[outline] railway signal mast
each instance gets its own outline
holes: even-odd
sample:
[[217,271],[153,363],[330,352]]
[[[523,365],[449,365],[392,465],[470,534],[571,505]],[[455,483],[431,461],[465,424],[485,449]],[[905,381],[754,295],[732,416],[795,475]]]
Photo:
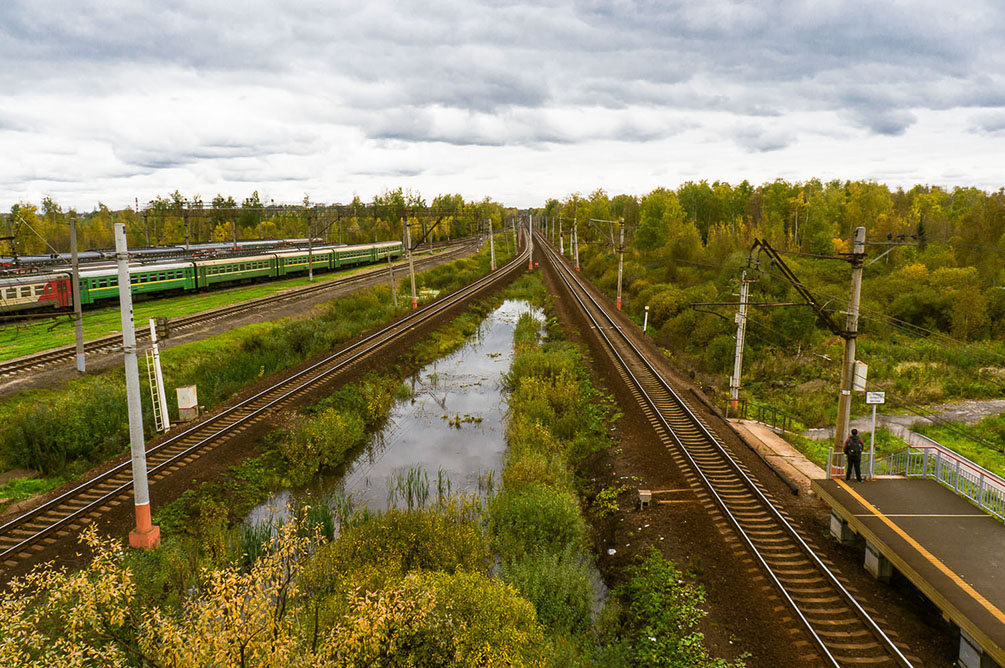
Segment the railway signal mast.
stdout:
[[132,461],[134,501],[137,528],[129,535],[130,547],[152,550],[160,545],[160,531],[158,526],[152,525],[147,475],[140,388],[136,349],[129,267],[129,257],[124,223],[115,223],[115,239],[124,358],[125,376],[127,393],[130,441]]

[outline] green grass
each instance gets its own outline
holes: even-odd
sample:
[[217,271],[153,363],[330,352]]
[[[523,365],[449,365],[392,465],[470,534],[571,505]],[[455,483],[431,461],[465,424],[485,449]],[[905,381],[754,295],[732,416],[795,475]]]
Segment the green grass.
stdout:
[[5,500],[0,503],[1,507],[44,493],[66,482],[65,478],[61,476],[51,476],[47,477],[33,477],[16,479],[0,486],[0,499]]
[[997,475],[1005,477],[1005,453],[977,442],[960,434],[971,435],[989,443],[1001,450],[1005,450],[1005,415],[987,417],[974,425],[954,424],[951,428],[936,426],[917,427],[913,430],[929,437]]
[[[310,284],[306,276],[296,278],[198,293],[191,293],[171,297],[145,300],[134,303],[134,323],[137,329],[148,327],[150,318],[163,317],[175,318],[269,296],[281,291]],[[0,361],[11,359],[74,343],[74,330],[72,320],[66,315],[54,321],[48,320],[0,328]],[[111,304],[97,309],[84,311],[84,340],[90,340],[121,332],[120,314],[117,300]],[[367,267],[315,274],[314,283],[326,282],[362,271]]]

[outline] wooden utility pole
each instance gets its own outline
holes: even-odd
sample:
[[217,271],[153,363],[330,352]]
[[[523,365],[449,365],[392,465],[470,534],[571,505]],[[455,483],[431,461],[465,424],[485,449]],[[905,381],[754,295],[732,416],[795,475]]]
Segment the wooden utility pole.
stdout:
[[856,350],[857,327],[864,257],[866,232],[864,227],[856,227],[853,248],[850,297],[845,329],[845,342],[835,441],[837,447],[842,449],[849,428]]

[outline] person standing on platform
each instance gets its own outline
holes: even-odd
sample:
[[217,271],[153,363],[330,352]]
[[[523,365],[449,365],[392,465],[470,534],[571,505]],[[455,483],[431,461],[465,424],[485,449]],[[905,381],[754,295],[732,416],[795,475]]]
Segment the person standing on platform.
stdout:
[[864,443],[858,435],[857,429],[852,429],[851,434],[845,442],[843,450],[847,458],[846,470],[845,477],[846,481],[850,481],[853,467],[855,472],[857,482],[861,482],[861,457],[864,447]]

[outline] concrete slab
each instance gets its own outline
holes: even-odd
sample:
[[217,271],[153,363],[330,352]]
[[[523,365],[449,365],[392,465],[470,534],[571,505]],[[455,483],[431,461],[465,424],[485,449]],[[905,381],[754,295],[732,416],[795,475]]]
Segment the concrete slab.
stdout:
[[920,590],[989,655],[1001,665],[1005,665],[1005,525],[933,480],[879,480],[860,484],[831,479],[812,481],[813,491]]
[[752,420],[730,419],[729,421],[747,444],[758,452],[774,467],[800,488],[800,493],[811,493],[811,481],[825,479],[825,472],[766,425]]

